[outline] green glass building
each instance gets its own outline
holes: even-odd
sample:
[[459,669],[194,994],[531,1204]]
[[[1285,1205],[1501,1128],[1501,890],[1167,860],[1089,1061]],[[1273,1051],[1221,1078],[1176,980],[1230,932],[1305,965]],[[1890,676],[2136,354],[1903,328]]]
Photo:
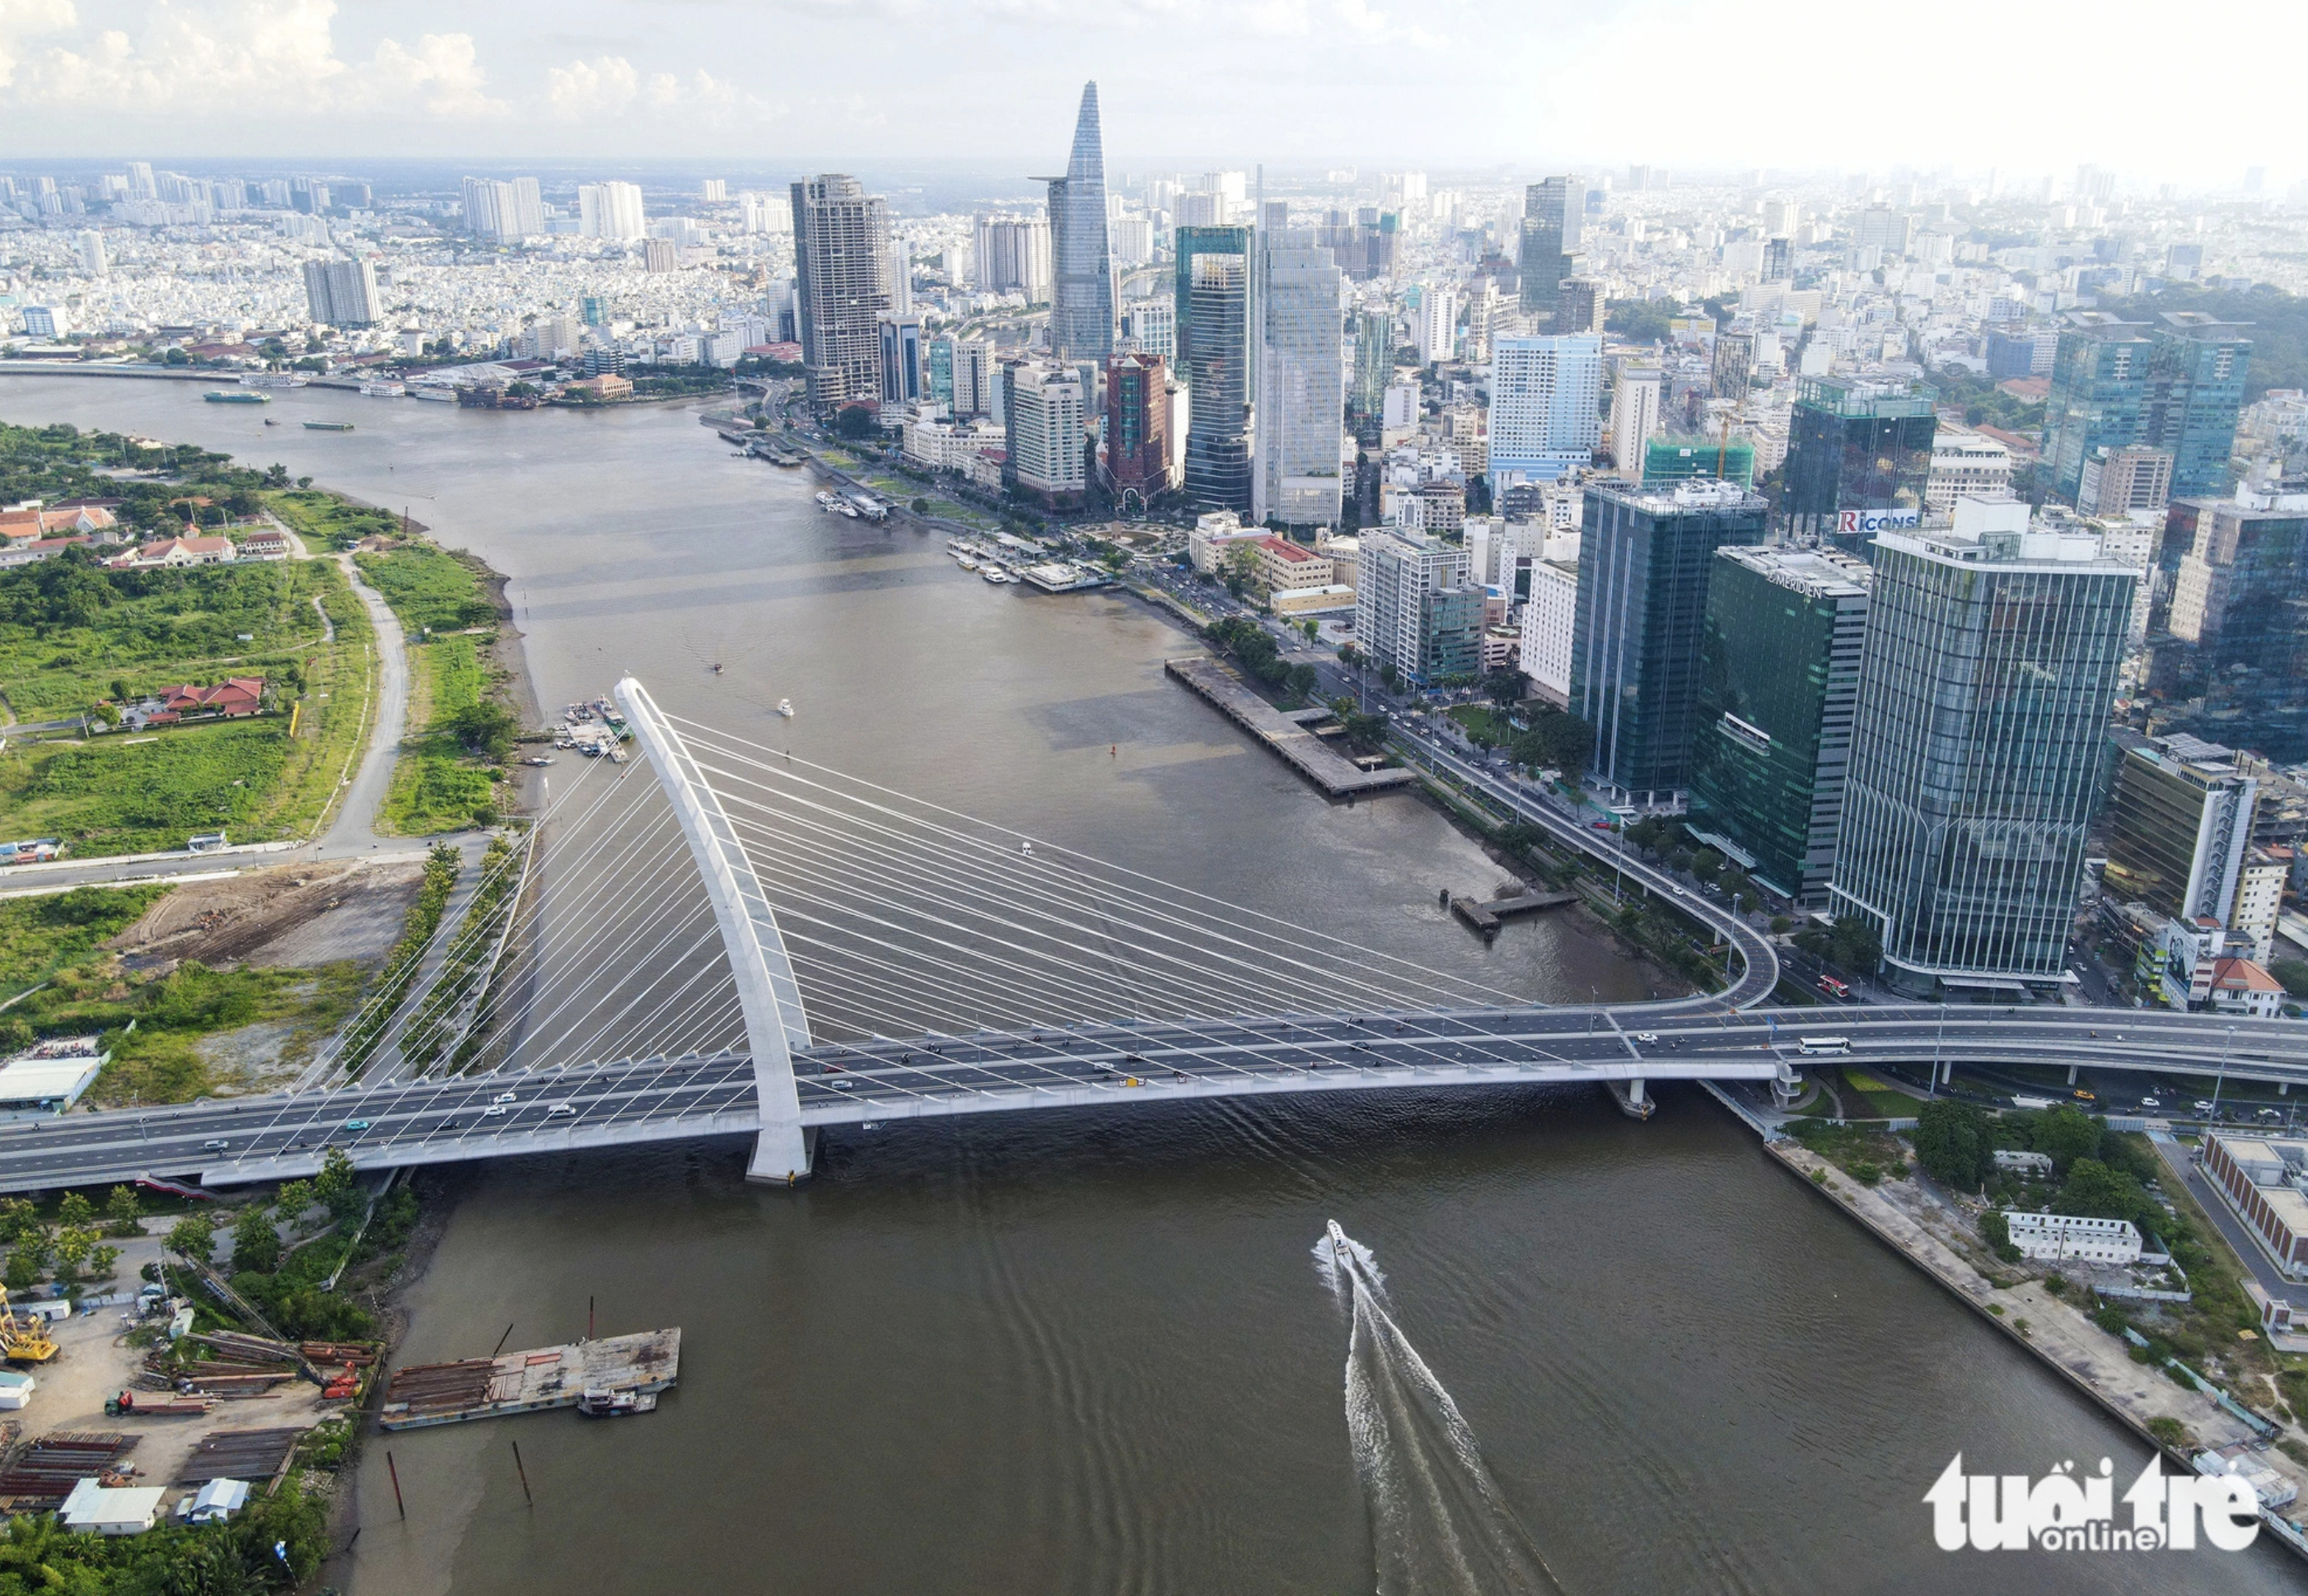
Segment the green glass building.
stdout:
[[2107,728],[2138,573],[2102,556],[2096,536],[1964,527],[1966,506],[1986,517],[2020,508],[1960,502],[1954,532],[1884,533],[1876,541],[1873,596],[1861,669],[1841,832],[1830,895],[1833,914],[1861,915],[1880,932],[1886,979],[1900,991],[2053,990],[2066,980],[2065,954],[2083,880],[2088,834],[2105,795]]
[[1606,788],[1637,804],[1673,803],[1689,785],[1707,593],[1715,552],[1723,545],[1761,544],[1766,536],[1767,502],[1737,485],[1709,478],[1655,488],[1599,482],[1585,488],[1571,671],[1570,708],[1595,730],[1590,771]]
[[2059,334],[2047,400],[2044,463],[2051,471],[2054,491],[2072,503],[2080,493],[2084,467],[2101,450],[2144,444],[2173,452],[2172,495],[2176,497],[2225,493],[2229,484],[2228,463],[2242,406],[2252,345],[2243,324],[2222,322],[2201,312],[2166,313],[2156,324],[2127,322],[2104,312],[2077,312]]
[[1798,540],[1829,542],[1845,552],[1872,558],[1871,540],[1879,529],[1920,525],[1936,429],[1936,390],[1919,382],[1826,377],[1804,379],[1791,413],[1782,506],[1789,532]]
[[1783,897],[1815,906],[1825,905],[1840,827],[1861,659],[1870,601],[1870,571],[1862,562],[1836,553],[1778,546],[1718,548],[1708,584],[1688,825],[1700,839],[1735,860],[1763,887]]
[[1647,485],[1699,478],[1728,480],[1752,489],[1753,484],[1754,450],[1750,439],[1732,436],[1727,442],[1698,437],[1661,435],[1645,442],[1641,480]]

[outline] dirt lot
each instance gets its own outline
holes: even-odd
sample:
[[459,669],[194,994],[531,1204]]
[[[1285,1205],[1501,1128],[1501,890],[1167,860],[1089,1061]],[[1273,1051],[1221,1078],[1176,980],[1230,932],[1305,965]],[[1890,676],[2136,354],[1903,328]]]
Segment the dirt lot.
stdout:
[[211,966],[314,967],[340,960],[380,962],[397,940],[421,880],[422,865],[408,862],[387,864],[341,863],[287,865],[218,880],[188,883],[164,896],[148,913],[106,946],[125,955],[145,959],[192,958]]
[[[203,1417],[106,1417],[103,1404],[130,1384],[144,1353],[127,1343],[123,1317],[133,1309],[116,1305],[81,1314],[53,1327],[60,1355],[47,1366],[32,1370],[37,1384],[29,1405],[9,1416],[18,1421],[26,1442],[56,1432],[108,1431],[136,1435],[141,1438],[127,1460],[134,1464],[142,1484],[168,1485],[201,1440],[220,1431],[312,1425],[342,1409],[343,1403],[323,1403],[319,1388],[301,1378],[283,1384],[269,1397],[220,1402]],[[113,1290],[137,1290],[140,1267],[160,1254],[158,1232],[166,1229],[166,1222],[153,1221],[144,1238],[125,1241]]]

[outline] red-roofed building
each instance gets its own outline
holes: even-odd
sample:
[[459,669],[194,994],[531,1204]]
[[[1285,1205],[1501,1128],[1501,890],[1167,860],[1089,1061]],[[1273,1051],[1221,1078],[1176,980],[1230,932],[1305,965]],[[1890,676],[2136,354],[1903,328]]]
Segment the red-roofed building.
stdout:
[[232,540],[221,536],[165,538],[146,545],[113,564],[132,568],[181,567],[230,562],[237,557]]
[[2286,990],[2266,969],[2251,960],[2238,957],[2223,957],[2215,962],[2211,982],[2211,1004],[2214,1011],[2262,1018],[2274,1018],[2280,1015]]
[[1333,562],[1328,557],[1287,539],[1267,534],[1252,541],[1257,579],[1270,592],[1331,585]]
[[181,685],[167,689],[159,695],[163,712],[181,717],[189,715],[217,715],[230,718],[259,714],[267,680],[263,677],[232,677],[211,686]]
[[269,527],[249,532],[241,537],[237,545],[237,557],[241,560],[284,561],[291,555],[291,545],[287,534]]
[[10,543],[0,550],[0,570],[39,562],[62,552],[65,548],[90,544],[91,540],[86,534]]

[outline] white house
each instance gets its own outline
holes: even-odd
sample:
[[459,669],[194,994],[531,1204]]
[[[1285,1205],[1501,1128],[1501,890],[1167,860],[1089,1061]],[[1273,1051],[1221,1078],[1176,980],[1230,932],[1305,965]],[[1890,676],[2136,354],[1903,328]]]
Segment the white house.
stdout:
[[2011,1243],[2028,1258],[2045,1261],[2073,1261],[2127,1266],[2139,1263],[2142,1250],[2141,1236],[2131,1222],[2096,1217],[2011,1211],[2005,1214]]
[[58,1512],[59,1522],[75,1532],[120,1536],[143,1533],[153,1528],[165,1491],[162,1488],[108,1489],[101,1486],[92,1478],[84,1478],[77,1481]]

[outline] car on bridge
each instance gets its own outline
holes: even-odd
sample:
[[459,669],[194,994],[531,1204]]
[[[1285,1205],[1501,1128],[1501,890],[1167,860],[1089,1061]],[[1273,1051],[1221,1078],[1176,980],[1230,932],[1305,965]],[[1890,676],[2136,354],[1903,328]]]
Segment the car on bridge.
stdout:
[[371,1128],[371,1120],[357,1119],[347,1121],[343,1128],[348,1132],[356,1134],[366,1131]]

